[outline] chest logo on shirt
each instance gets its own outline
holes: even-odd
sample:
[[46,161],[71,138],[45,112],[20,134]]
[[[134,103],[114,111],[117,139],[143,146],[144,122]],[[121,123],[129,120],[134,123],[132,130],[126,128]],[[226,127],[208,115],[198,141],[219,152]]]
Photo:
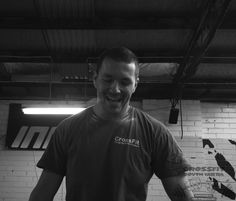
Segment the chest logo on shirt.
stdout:
[[124,138],[117,136],[114,138],[114,142],[118,144],[128,145],[136,147],[140,147],[140,143],[139,140],[135,139]]

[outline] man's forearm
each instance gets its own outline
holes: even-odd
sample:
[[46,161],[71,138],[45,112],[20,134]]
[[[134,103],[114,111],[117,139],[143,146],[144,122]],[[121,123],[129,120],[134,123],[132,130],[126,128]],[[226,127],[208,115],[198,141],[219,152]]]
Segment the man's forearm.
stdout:
[[45,192],[39,192],[37,188],[35,188],[31,193],[29,199],[29,201],[53,201],[53,198],[49,198],[51,197],[45,195]]
[[162,180],[163,185],[167,194],[172,201],[192,201],[194,197],[187,177],[183,174],[183,175],[176,176],[174,177],[170,177]]
[[186,186],[181,185],[180,187],[180,185],[176,187],[173,191],[174,192],[169,192],[168,196],[169,196],[172,201],[193,201],[194,196],[189,185],[184,185]]

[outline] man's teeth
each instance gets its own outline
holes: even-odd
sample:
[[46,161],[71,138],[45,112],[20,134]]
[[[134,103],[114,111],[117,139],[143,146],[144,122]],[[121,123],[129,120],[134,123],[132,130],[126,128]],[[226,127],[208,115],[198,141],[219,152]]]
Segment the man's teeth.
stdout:
[[113,101],[120,101],[120,98],[107,97],[108,100]]

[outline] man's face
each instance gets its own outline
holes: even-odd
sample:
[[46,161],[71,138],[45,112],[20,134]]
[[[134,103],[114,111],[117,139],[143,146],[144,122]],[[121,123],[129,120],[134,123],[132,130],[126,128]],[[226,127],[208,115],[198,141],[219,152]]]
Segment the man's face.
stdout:
[[98,74],[94,78],[94,84],[97,91],[97,96],[99,109],[101,114],[112,115],[120,115],[124,114],[127,110],[131,96],[134,92],[136,88],[137,84],[136,75],[135,77],[136,68],[135,63],[130,63],[118,62],[111,59],[105,59],[102,64],[101,68]]

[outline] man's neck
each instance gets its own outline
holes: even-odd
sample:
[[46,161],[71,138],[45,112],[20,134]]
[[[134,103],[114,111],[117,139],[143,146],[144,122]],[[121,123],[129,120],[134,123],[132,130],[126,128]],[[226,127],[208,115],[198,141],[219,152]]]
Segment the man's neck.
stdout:
[[95,104],[97,105],[94,105],[93,109],[96,115],[101,118],[107,120],[120,120],[127,116],[129,112],[130,107],[129,105],[124,109],[126,110],[124,110],[119,113],[112,113],[107,111],[103,109],[102,108],[99,104]]

